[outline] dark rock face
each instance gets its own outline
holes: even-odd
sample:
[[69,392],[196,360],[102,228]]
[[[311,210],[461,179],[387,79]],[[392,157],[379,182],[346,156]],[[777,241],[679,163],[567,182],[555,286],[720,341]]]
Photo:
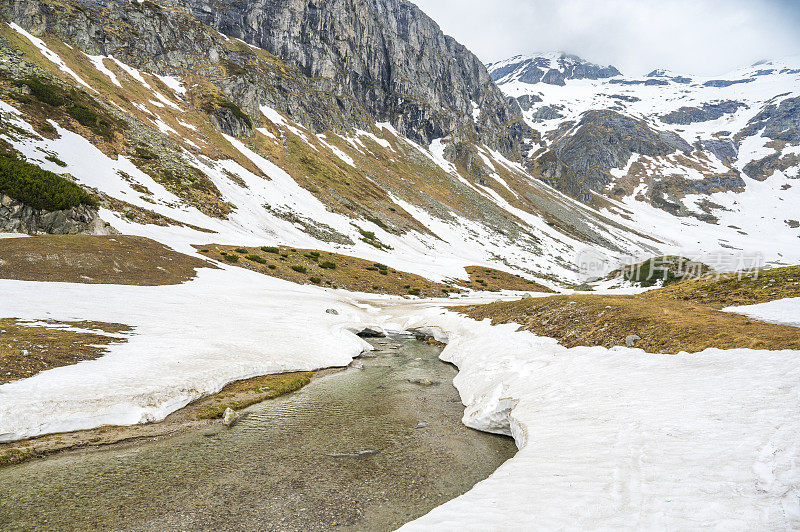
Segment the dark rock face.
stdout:
[[217,108],[210,113],[210,117],[215,126],[222,132],[235,137],[248,137],[253,135],[253,131],[251,123],[239,117],[233,112],[226,108]]
[[656,86],[666,86],[670,84],[667,80],[654,78],[650,78],[645,80],[637,80],[615,79],[610,80],[609,83],[621,85],[633,85]]
[[610,110],[593,110],[584,114],[573,133],[559,138],[553,143],[551,152],[541,167],[543,177],[559,189],[586,201],[590,191],[599,191],[611,181],[610,168],[623,168],[633,154],[649,156],[663,156],[679,151],[688,153],[693,150],[688,143],[674,133],[655,130],[644,122]]
[[735,162],[738,156],[738,147],[731,139],[714,139],[712,140],[703,140],[700,144],[700,148],[705,151],[712,153],[717,159],[726,164],[731,165]]
[[704,83],[703,86],[708,87],[713,87],[722,88],[727,87],[738,84],[749,83],[755,80],[752,78],[745,78],[747,79],[731,80],[712,80]]
[[668,124],[674,124],[687,125],[696,122],[701,122],[719,119],[726,114],[733,114],[740,108],[747,107],[744,103],[736,101],[729,100],[715,103],[704,104],[700,107],[682,107],[660,117],[662,121]]
[[742,170],[749,177],[761,181],[765,180],[771,176],[775,171],[785,171],[792,167],[800,165],[800,156],[792,154],[782,155],[776,152],[763,158],[749,162]]
[[115,231],[106,225],[98,216],[96,210],[83,206],[61,211],[47,211],[34,209],[0,192],[0,232],[13,233],[39,234],[43,233],[52,234],[87,234],[106,235],[115,233]]
[[[429,144],[433,139],[447,136],[463,130],[507,154],[519,149],[520,141],[531,134],[497,87],[480,61],[462,45],[442,33],[437,24],[411,3],[404,0],[329,0],[322,2],[311,0],[235,0],[223,3],[206,0],[172,0],[188,8],[199,20],[225,34],[266,50],[299,69],[325,92],[333,92],[344,116],[357,116],[366,112],[372,121],[387,121],[409,138]],[[476,124],[473,119],[471,102],[475,102],[482,111]]]
[[516,100],[523,111],[528,111],[537,103],[542,102],[541,98],[535,95],[526,94],[518,97],[517,96]]
[[683,84],[688,84],[692,82],[692,79],[684,76],[678,76],[672,75],[668,72],[662,69],[657,69],[650,72],[646,77],[651,78],[660,78],[670,80],[676,83]]
[[549,120],[559,119],[565,117],[559,111],[557,107],[553,106],[542,106],[534,112],[531,116],[531,120],[535,122],[539,122]]
[[567,54],[562,54],[556,61],[558,68],[552,68],[550,59],[543,57],[521,59],[520,61],[497,68],[490,68],[492,78],[496,81],[516,72],[516,79],[524,83],[535,84],[540,82],[550,84],[564,86],[567,79],[602,79],[622,75],[614,66],[603,67],[586,61],[576,56]]
[[763,130],[762,136],[775,140],[780,140],[788,142],[800,142],[800,97],[786,99],[777,104],[769,104],[749,122],[747,127],[740,134],[741,138],[758,134],[759,131]]

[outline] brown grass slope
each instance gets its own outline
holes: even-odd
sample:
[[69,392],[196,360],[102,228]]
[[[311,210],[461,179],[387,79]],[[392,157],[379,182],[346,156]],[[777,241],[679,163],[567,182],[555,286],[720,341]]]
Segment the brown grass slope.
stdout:
[[151,286],[177,284],[193,279],[199,267],[215,267],[206,261],[176,252],[150,239],[135,236],[43,235],[33,237],[4,239],[0,240],[0,278],[30,281],[65,282],[95,284],[113,284]]
[[642,338],[636,346],[652,353],[698,352],[713,347],[724,349],[743,348],[776,350],[785,349],[800,349],[800,328],[757,322],[740,315],[722,312],[720,308],[727,305],[759,303],[799,295],[800,266],[764,271],[758,278],[746,277],[740,280],[737,275],[725,276],[718,280],[714,277],[684,282],[636,296],[614,295],[585,295],[557,296],[468,307],[460,310],[470,317],[481,320],[488,318],[494,323],[517,323],[524,329],[539,335],[553,337],[567,347],[624,345],[626,336],[635,334]]

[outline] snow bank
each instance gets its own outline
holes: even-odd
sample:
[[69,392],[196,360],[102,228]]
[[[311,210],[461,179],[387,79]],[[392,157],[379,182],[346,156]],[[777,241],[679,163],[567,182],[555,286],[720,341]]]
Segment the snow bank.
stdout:
[[772,323],[800,327],[800,298],[786,298],[770,302],[746,306],[732,307],[723,308],[723,311],[741,314],[757,320]]
[[[218,391],[228,382],[264,374],[346,365],[369,345],[346,329],[360,311],[344,297],[318,288],[296,285],[234,267],[224,270],[202,269],[195,280],[181,285],[152,287],[27,282],[0,280],[0,317],[27,319],[86,320],[124,323],[136,328],[128,343],[111,346],[108,354],[98,359],[45,371],[33,377],[0,386],[0,442],[43,434],[89,428],[104,425],[127,425],[159,420],[199,397]],[[339,315],[326,314],[326,308],[337,308]]]
[[487,479],[462,496],[405,526],[403,530],[450,529],[470,530],[635,528],[640,529],[786,529],[800,526],[800,417],[796,411],[800,400],[800,351],[707,350],[699,354],[655,355],[628,348],[563,348],[555,340],[515,331],[515,325],[490,326],[440,309],[401,308],[383,308],[386,328],[424,327],[449,341],[441,357],[460,367],[455,382],[465,405],[464,424],[478,429],[513,435],[521,451]]

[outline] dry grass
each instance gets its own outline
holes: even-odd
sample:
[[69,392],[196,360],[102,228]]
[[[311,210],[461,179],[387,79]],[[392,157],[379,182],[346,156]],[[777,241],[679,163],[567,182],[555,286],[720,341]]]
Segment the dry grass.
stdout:
[[205,261],[176,252],[159,243],[143,237],[127,236],[44,235],[32,237],[0,240],[0,278],[30,281],[47,281],[98,284],[113,284],[151,286],[177,284],[190,280],[195,276],[197,267],[214,267]]
[[722,349],[743,348],[775,350],[786,349],[800,349],[800,328],[757,322],[743,316],[719,311],[722,306],[763,302],[786,297],[800,296],[798,267],[765,271],[759,278],[739,279],[735,276],[727,276],[716,282],[714,277],[682,282],[637,296],[597,295],[558,296],[509,302],[502,302],[458,309],[469,316],[479,320],[489,318],[495,323],[519,323],[522,328],[538,335],[553,337],[566,347],[624,345],[626,336],[635,334],[643,338],[636,346],[652,353],[698,352],[713,347]]
[[[126,339],[107,335],[130,332],[133,328],[121,324],[90,322],[62,322],[50,321],[45,325],[32,326],[25,322],[13,319],[0,319],[0,384],[32,376],[42,371],[98,358],[107,352],[106,346],[126,341]],[[72,331],[59,328],[66,327],[85,329],[85,331]]]
[[[425,297],[444,297],[447,291],[456,291],[448,285],[432,282],[418,275],[400,271],[381,264],[341,254],[321,251],[285,247],[265,248],[272,251],[266,251],[261,248],[241,248],[233,246],[209,245],[211,246],[196,246],[209,257],[225,262],[232,262],[221,253],[231,257],[238,257],[233,264],[299,284],[311,284],[360,292],[379,293],[398,295],[419,295]],[[248,259],[259,256],[263,263]]]
[[546,293],[554,293],[551,289],[533,281],[528,280],[522,277],[492,268],[475,266],[470,266],[465,269],[470,277],[469,281],[465,285],[471,288],[479,290],[498,291],[503,290],[530,291]]
[[291,248],[286,246],[261,248],[218,245],[194,246],[211,258],[299,284],[313,284],[359,292],[398,295],[414,295],[422,297],[445,297],[449,294],[462,291],[455,285],[465,286],[477,290],[493,291],[506,290],[533,291],[551,293],[551,289],[516,275],[486,267],[470,266],[465,268],[470,275],[470,281],[454,280],[449,284],[433,282],[419,275],[394,269],[382,264],[342,254],[315,250]]
[[719,277],[711,276],[674,284],[659,290],[648,292],[646,298],[655,300],[672,299],[706,304],[716,308],[763,303],[783,298],[800,297],[800,265],[759,271],[759,274],[749,274],[742,276],[735,274],[727,274]]

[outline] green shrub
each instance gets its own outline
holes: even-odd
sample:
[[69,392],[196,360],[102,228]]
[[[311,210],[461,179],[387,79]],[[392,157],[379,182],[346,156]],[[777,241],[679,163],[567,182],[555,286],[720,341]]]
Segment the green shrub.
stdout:
[[311,252],[304,255],[307,258],[313,261],[317,261],[318,260],[320,256],[318,252]]
[[223,254],[224,257],[228,262],[235,263],[239,261],[239,256],[230,254]]
[[77,104],[67,109],[67,114],[76,120],[77,122],[93,131],[96,134],[103,137],[110,138],[113,134],[113,128],[111,122],[97,112],[83,105]]
[[278,247],[264,246],[260,248],[261,250],[267,253],[277,254],[280,252]]
[[380,270],[388,270],[388,266],[385,265],[380,263],[374,263],[374,267]]
[[320,277],[313,276],[309,278],[310,281],[315,284],[320,284],[322,280]]
[[82,125],[89,127],[95,127],[100,117],[95,111],[81,105],[75,105],[67,110],[68,114]]
[[301,273],[305,273],[307,272],[307,268],[305,266],[299,265],[292,265],[291,268],[293,270],[296,272]]
[[320,264],[320,268],[324,269],[328,269],[332,270],[336,268],[336,264],[330,261],[325,261]]
[[418,288],[413,288],[408,291],[409,295],[419,296],[421,292],[422,291]]
[[54,107],[62,105],[65,101],[64,92],[61,88],[53,84],[45,82],[38,78],[31,76],[13,83],[16,86],[27,86],[30,90],[32,95],[41,102]]
[[235,251],[240,254],[247,254],[248,252],[248,250],[244,248],[237,248],[233,251]]
[[248,254],[245,258],[253,262],[255,262],[261,264],[266,264],[267,260],[262,257],[258,255],[252,254]]
[[378,272],[382,275],[388,275],[388,270],[381,270]]
[[57,157],[53,155],[49,155],[45,157],[45,160],[47,160],[63,168],[67,166],[67,163],[66,163]]
[[[385,230],[389,228],[388,227],[383,221],[378,218],[370,216],[366,216],[365,218],[370,222]],[[374,233],[370,233],[373,235],[373,239],[374,237]]]
[[269,264],[268,267],[270,270],[274,270],[278,267],[277,266],[273,264]]
[[97,200],[77,185],[62,177],[52,172],[47,171],[35,165],[14,157],[6,155],[0,155],[0,191],[34,208],[51,211],[64,210],[83,205],[97,207]]

